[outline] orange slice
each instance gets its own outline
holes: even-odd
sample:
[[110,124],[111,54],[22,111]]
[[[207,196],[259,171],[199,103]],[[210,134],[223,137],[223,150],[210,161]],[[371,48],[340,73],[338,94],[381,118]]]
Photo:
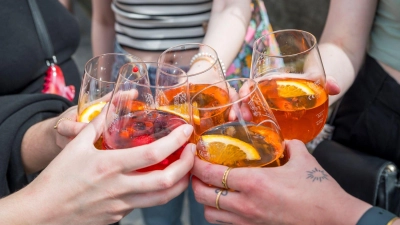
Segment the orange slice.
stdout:
[[276,82],[278,86],[277,88],[278,90],[278,95],[285,98],[295,97],[309,95],[314,95],[315,93],[307,84],[296,81],[283,81],[281,80]]
[[257,160],[261,159],[260,155],[256,149],[251,145],[245,142],[233,137],[222,135],[203,135],[201,138],[203,144],[206,148],[209,155],[209,161],[213,163],[230,166],[234,166],[238,161],[249,160]]
[[87,107],[78,117],[78,121],[88,123],[93,119],[99,114],[106,103],[107,102],[100,102],[96,103]]
[[190,118],[188,110],[188,105],[186,104],[180,104],[176,105],[166,105],[160,106],[157,108],[158,110],[167,112],[178,116],[184,119],[184,120],[188,122],[190,121],[189,118]]

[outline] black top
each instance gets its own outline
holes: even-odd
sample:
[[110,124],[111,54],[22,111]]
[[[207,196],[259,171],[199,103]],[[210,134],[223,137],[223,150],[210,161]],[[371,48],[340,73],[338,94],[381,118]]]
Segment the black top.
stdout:
[[[28,128],[34,124],[50,117],[56,116],[74,104],[62,97],[50,94],[42,94],[45,72],[47,68],[44,53],[40,44],[29,6],[26,0],[2,0],[0,11],[0,117],[0,197],[17,190],[27,184],[27,179],[23,170],[20,154],[22,138]],[[38,0],[37,3],[41,12],[48,30],[58,62],[65,76],[66,85],[74,85],[77,93],[79,92],[81,77],[75,64],[71,58],[79,43],[79,26],[76,19],[56,0]],[[78,97],[76,92],[74,103]]]
[[[40,93],[43,87],[44,76],[47,68],[44,53],[40,44],[30,9],[26,0],[2,0],[0,11],[0,31],[0,96],[9,94],[30,93]],[[71,56],[77,49],[79,42],[79,26],[76,19],[56,0],[39,1],[37,2],[40,9],[48,31],[58,62],[64,74],[67,85],[72,84],[77,88],[80,84],[80,76],[75,64],[72,63]],[[76,89],[77,93],[80,90]]]

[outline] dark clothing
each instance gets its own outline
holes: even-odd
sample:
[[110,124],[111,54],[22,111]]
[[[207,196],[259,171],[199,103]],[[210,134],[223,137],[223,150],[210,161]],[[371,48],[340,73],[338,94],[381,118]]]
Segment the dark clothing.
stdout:
[[[47,66],[45,62],[45,55],[39,40],[34,22],[27,0],[2,0],[0,10],[0,78],[0,96],[12,94],[21,94],[40,93],[43,88],[44,77]],[[57,58],[58,64],[61,68],[64,74],[67,85],[74,85],[78,93],[81,80],[76,66],[70,57],[76,50],[79,44],[79,25],[74,17],[56,0],[36,0],[46,25]],[[75,103],[77,98],[77,93],[75,97]]]
[[[47,68],[44,53],[40,44],[29,6],[27,0],[3,0],[0,9],[0,59],[0,178],[0,197],[13,192],[24,186],[27,182],[20,155],[22,138],[29,127],[36,123],[48,118],[56,116],[74,104],[62,97],[50,94],[42,94],[45,72]],[[58,62],[64,74],[67,85],[74,85],[78,93],[80,87],[81,77],[75,64],[71,58],[79,43],[79,26],[76,19],[56,0],[36,0],[49,33]],[[74,99],[76,104],[78,95]]]
[[346,92],[340,105],[334,123],[335,129],[332,139],[346,146],[393,162],[400,167],[400,85],[390,76],[381,67],[372,57],[367,56],[364,65],[350,89]]

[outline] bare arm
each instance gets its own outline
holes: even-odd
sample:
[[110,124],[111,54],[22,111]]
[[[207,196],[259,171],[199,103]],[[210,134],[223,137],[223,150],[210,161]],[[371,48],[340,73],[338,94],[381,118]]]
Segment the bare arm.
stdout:
[[114,14],[111,8],[111,4],[112,0],[92,0],[92,24],[91,37],[93,53],[94,56],[106,53],[114,52],[115,35],[115,31],[114,27],[115,19]]
[[251,15],[250,0],[214,0],[213,3],[211,15],[208,26],[206,35],[204,39],[203,43],[213,47],[222,61],[226,65],[230,65],[240,49],[242,45]]
[[341,89],[340,95],[330,96],[330,103],[332,103],[342,96],[346,92],[353,82],[362,64],[366,49],[370,31],[372,24],[377,4],[377,0],[366,2],[362,0],[346,1],[348,0],[331,0],[329,12],[326,24],[321,38],[319,47],[325,70],[327,75],[335,78]]

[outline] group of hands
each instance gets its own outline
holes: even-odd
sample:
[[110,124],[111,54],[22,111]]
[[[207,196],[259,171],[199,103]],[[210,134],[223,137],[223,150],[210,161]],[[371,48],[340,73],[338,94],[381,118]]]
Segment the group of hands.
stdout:
[[[286,140],[286,147],[291,159],[284,166],[271,168],[235,168],[231,170],[227,179],[229,191],[224,191],[219,199],[219,209],[216,208],[216,196],[224,187],[221,181],[227,167],[208,163],[196,157],[196,144],[187,144],[179,159],[165,169],[148,172],[135,172],[137,170],[160,162],[188,141],[194,129],[190,124],[181,125],[165,137],[146,145],[125,149],[103,151],[96,149],[94,144],[103,131],[107,104],[100,114],[88,124],[76,122],[77,108],[73,106],[54,120],[65,117],[73,120],[63,120],[55,130],[57,144],[62,150],[38,176],[25,188],[20,191],[33,201],[38,203],[38,208],[45,216],[42,221],[50,220],[59,224],[109,224],[120,220],[134,209],[165,204],[183,192],[191,181],[196,200],[205,206],[205,217],[210,223],[225,224],[290,224],[299,221],[316,221],[319,217],[309,212],[315,212],[315,208],[330,209],[340,197],[344,199],[348,196],[329,175],[321,183],[306,178],[312,170],[324,171],[302,142],[295,140]],[[327,83],[330,94],[337,94],[340,90],[334,81]]]

